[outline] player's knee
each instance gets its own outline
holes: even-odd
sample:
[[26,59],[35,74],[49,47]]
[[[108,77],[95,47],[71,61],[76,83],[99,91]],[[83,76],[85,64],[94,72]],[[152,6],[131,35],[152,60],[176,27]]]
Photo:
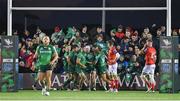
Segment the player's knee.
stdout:
[[154,75],[153,74],[149,74],[149,77],[151,82],[155,82],[154,77]]
[[146,75],[142,74],[141,74],[140,78],[142,79],[146,79]]
[[39,81],[43,81],[44,80],[42,76],[39,76]]
[[103,77],[103,80],[107,82],[109,80],[105,77]]

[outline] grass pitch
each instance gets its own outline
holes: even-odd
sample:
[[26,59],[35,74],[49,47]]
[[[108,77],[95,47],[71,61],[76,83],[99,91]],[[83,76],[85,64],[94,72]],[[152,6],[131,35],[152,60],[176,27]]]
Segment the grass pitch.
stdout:
[[145,93],[145,91],[120,91],[117,93],[108,92],[102,91],[79,91],[75,92],[71,91],[50,91],[50,96],[43,96],[41,95],[41,91],[25,90],[19,90],[21,91],[10,93],[0,93],[0,101],[9,100],[18,100],[16,101],[23,100],[51,100],[49,101],[56,100],[63,100],[80,101],[85,100],[83,101],[90,100],[88,101],[97,100],[105,101],[103,100],[109,101],[118,100],[116,101],[123,100],[130,101],[134,100],[138,101],[142,100],[140,101],[153,101],[162,100],[160,101],[169,100],[180,100],[180,95],[179,93],[175,94],[159,94],[159,92],[151,93]]

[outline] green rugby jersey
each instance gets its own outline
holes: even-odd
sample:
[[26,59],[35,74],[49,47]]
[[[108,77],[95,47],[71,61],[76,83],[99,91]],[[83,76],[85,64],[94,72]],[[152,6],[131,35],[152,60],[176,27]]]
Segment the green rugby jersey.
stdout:
[[36,50],[38,58],[36,59],[38,59],[38,63],[41,65],[48,65],[50,62],[54,53],[56,52],[57,54],[57,52],[54,46],[50,45],[46,46],[42,44],[38,46]]
[[96,65],[101,67],[106,66],[106,61],[104,52],[100,52],[96,54],[95,59]]
[[[86,58],[86,54],[84,52],[80,51],[77,55],[77,59],[79,59],[81,64],[85,65],[87,62]],[[82,67],[81,66],[77,64],[78,67]]]
[[71,65],[71,66],[75,66],[76,65],[77,53],[73,51],[70,51],[69,53],[69,57],[72,64]]
[[[93,63],[95,59],[94,58],[94,54],[90,52],[91,53],[86,53],[86,58],[87,62],[92,62]],[[88,66],[93,66],[93,64],[91,64],[87,63]]]

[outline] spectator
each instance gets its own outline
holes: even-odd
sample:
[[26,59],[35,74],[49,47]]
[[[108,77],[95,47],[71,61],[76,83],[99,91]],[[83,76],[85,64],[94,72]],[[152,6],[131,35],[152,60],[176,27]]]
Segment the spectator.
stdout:
[[147,38],[148,40],[152,40],[152,34],[150,32],[148,35],[147,33]]
[[67,31],[67,33],[64,38],[67,39],[71,39],[74,35],[75,37],[76,31],[76,29],[71,27],[69,27]]
[[151,33],[150,32],[150,31],[148,27],[146,27],[145,29],[144,27],[144,32],[142,33],[146,35]]
[[87,33],[87,26],[83,26],[82,30],[80,34],[81,38],[82,38],[82,42],[86,44],[88,43],[89,37]]
[[137,56],[136,55],[132,55],[129,63],[129,67],[131,68],[132,72],[132,74],[139,74],[140,76],[141,72],[140,64],[137,60]]
[[128,58],[132,57],[131,56],[135,54],[134,50],[132,45],[129,45],[129,47],[127,53]]
[[26,42],[27,39],[32,39],[32,38],[29,31],[27,30],[26,30],[23,35],[21,39],[20,37],[21,41]]
[[[157,28],[156,35],[152,38],[153,40],[154,45],[153,43],[153,45],[157,51],[158,52],[159,52],[160,38],[161,35],[162,37],[162,33],[160,27],[158,30]],[[157,54],[158,54],[158,53],[157,52]]]
[[177,29],[173,29],[172,34],[172,36],[178,36],[178,34]]
[[103,28],[99,26],[99,27],[96,28],[97,34],[98,36],[100,34],[104,35],[105,34],[102,29]]
[[[2,63],[2,58],[1,54],[0,55],[0,64],[3,64]],[[0,66],[0,75],[1,73],[1,65]],[[1,48],[0,49],[0,53],[1,53]]]
[[34,36],[34,38],[39,38],[40,40],[41,41],[46,34],[42,32],[40,28],[38,27],[37,26],[36,33]]
[[162,33],[162,36],[165,36],[166,34],[166,27],[165,26],[161,26],[160,28]]
[[180,27],[178,30],[178,35],[180,38]]
[[120,43],[122,39],[123,39],[125,35],[123,31],[123,26],[121,25],[119,25],[117,29],[117,32],[115,34],[116,38],[116,42],[119,43]]
[[13,35],[18,35],[18,31],[16,29],[13,33]]
[[38,36],[37,38],[32,39],[33,47],[35,50],[40,43],[40,40]]
[[125,32],[130,32],[131,35],[133,32],[133,28],[128,26],[127,28],[126,26]]
[[30,52],[35,52],[35,48],[33,47],[33,43],[31,39],[27,39],[27,42],[26,49],[32,51]]
[[69,42],[69,44],[70,46],[72,42],[73,45],[76,45],[81,46],[82,40],[81,35],[80,37],[80,32],[78,30],[75,35],[76,36],[73,36]]
[[135,46],[137,46],[139,44],[138,41],[139,40],[138,36],[138,32],[136,30],[131,36],[130,45]]
[[123,55],[123,51],[120,45],[117,45],[116,50],[117,48],[117,52],[121,55]]
[[111,36],[110,40],[111,40],[116,44],[117,43],[116,40],[116,34],[115,36],[116,32],[116,29],[112,29],[110,32],[110,38]]
[[106,52],[108,49],[107,45],[104,41],[103,36],[104,35],[100,34],[96,36],[97,40],[96,39],[95,45],[99,46],[103,49],[101,50],[106,53]]
[[[116,29],[112,29],[110,32],[111,38],[114,42],[117,49],[117,52],[120,53],[120,58],[118,61],[118,72],[122,75],[126,75],[127,77],[133,74],[138,74],[141,70],[144,64],[144,56],[140,54],[140,50],[144,45],[145,44],[147,39],[149,39],[153,38],[154,44],[156,49],[158,50],[159,48],[159,37],[163,35],[162,34],[163,31],[161,27],[154,31],[157,32],[152,34],[151,35],[152,29],[151,31],[148,27],[144,28],[143,33],[138,30],[136,30],[133,32],[132,28],[128,27],[124,30],[122,25],[121,25]],[[101,27],[97,27],[94,31],[96,33],[87,33],[87,26],[83,26],[83,28],[79,31],[74,27],[70,27],[65,31],[61,29],[57,26],[56,28],[55,26],[54,32],[51,37],[52,41],[59,52],[59,57],[58,68],[56,68],[54,72],[59,73],[60,70],[63,65],[62,64],[62,60],[64,49],[65,47],[70,46],[74,44],[85,46],[87,44],[92,44],[99,45],[106,54],[107,49],[106,40],[105,41],[106,34],[103,32]],[[40,38],[46,34],[40,34],[43,33],[39,28],[37,28],[37,32],[34,36],[34,38],[32,38],[30,33],[27,30],[23,37],[24,41],[20,41],[19,46],[20,60],[19,64],[20,64],[21,71],[19,72],[23,71],[32,72],[29,68],[31,65],[32,56],[36,48],[40,43]],[[177,31],[176,29],[176,35],[180,33],[180,29]],[[139,34],[139,33],[142,33],[141,38]]]
[[139,47],[142,48],[146,42],[147,38],[147,34],[143,33],[141,39],[139,41]]
[[54,32],[51,37],[52,43],[55,44],[61,44],[62,45],[65,35],[62,29],[59,28],[61,27],[56,26],[54,30]]
[[140,54],[140,50],[138,46],[135,46],[135,50],[136,60],[139,64],[139,68],[140,66],[142,70],[143,65],[144,67],[145,61],[144,63],[145,59],[144,61],[144,56]]
[[106,36],[104,31],[102,30],[102,26],[101,28],[100,26],[96,28],[97,34],[95,35],[102,35],[104,39],[105,40],[106,40]]
[[126,37],[130,38],[131,34],[131,32],[130,31],[126,31],[125,34]]
[[128,37],[124,37],[121,43],[121,47],[124,53],[126,53],[128,51],[129,45],[129,38]]

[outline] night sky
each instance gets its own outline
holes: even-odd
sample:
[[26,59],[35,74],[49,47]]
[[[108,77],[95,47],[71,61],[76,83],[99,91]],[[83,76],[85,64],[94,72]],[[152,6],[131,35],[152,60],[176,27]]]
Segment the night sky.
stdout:
[[[54,26],[59,25],[62,27],[70,26],[75,25],[89,24],[96,25],[100,25],[101,23],[101,11],[48,11],[13,11],[13,28],[16,29],[20,30],[24,28],[24,19],[26,15],[27,17],[28,27],[31,28],[38,26],[42,27],[44,29],[52,29]],[[166,12],[164,11],[107,11],[106,14],[106,23],[107,25],[116,26],[120,24],[127,26],[142,27],[149,26],[155,23],[160,26],[161,25],[165,25],[166,23],[166,17],[165,19]],[[77,6],[86,7],[101,7],[102,5],[102,1],[100,0],[13,0],[13,5],[16,6],[52,6],[56,7],[58,6],[73,7]],[[106,6],[108,7],[129,6],[158,6],[162,7],[166,5],[165,0],[106,0]],[[180,0],[172,0],[172,27],[175,28],[179,28],[180,26],[179,21],[180,23],[180,15],[179,11],[180,7]],[[2,33],[2,31],[6,30],[6,24],[7,10],[6,1],[8,0],[0,0],[0,33]]]

